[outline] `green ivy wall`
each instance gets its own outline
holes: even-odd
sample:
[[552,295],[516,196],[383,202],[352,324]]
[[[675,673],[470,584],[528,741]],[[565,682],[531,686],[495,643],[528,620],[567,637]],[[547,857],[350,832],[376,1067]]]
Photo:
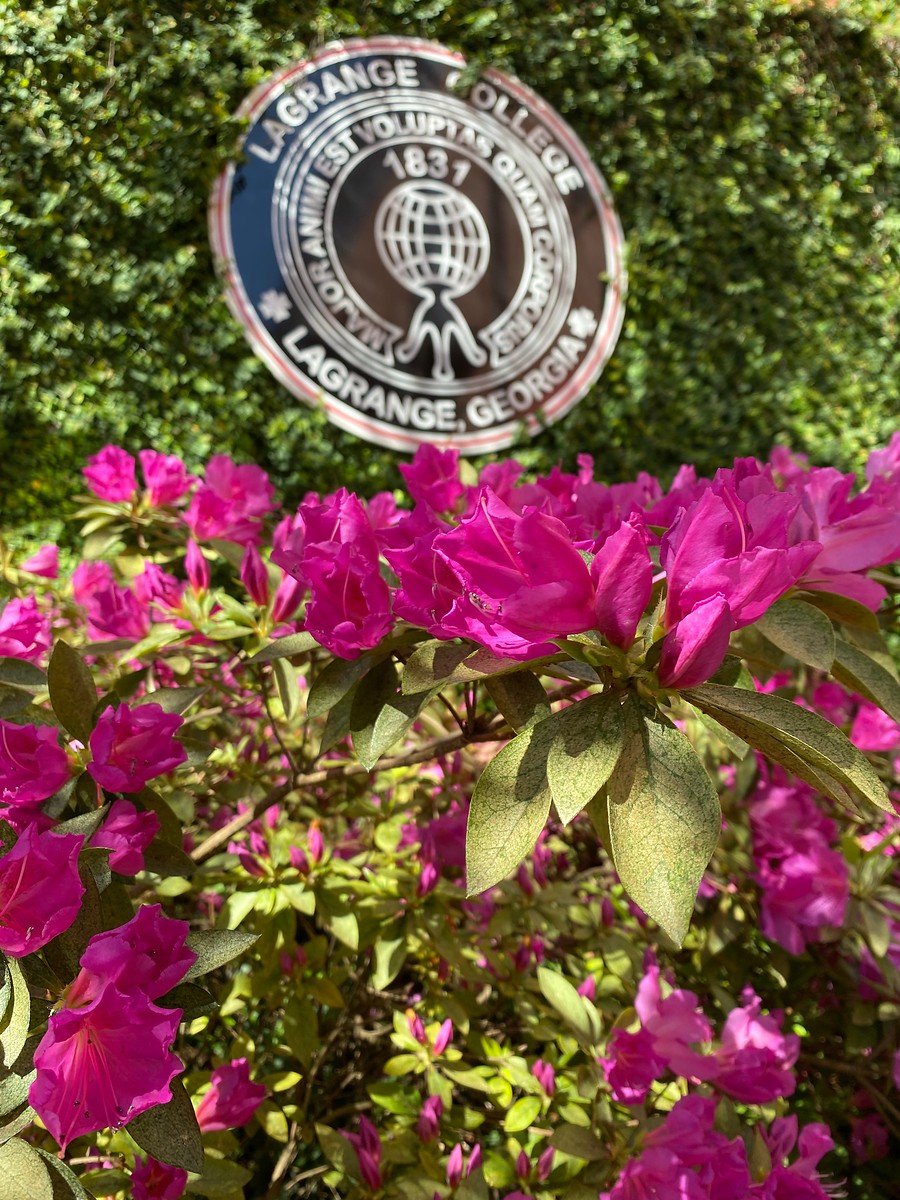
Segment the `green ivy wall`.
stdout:
[[544,467],[591,451],[604,479],[627,478],[643,467],[666,477],[684,459],[707,471],[739,454],[765,454],[773,441],[787,441],[817,459],[857,470],[868,449],[888,438],[900,410],[898,213],[898,45],[876,5],[791,4],[762,0],[614,0],[601,4],[536,0],[485,7],[462,0],[373,0],[344,8],[293,0],[214,0],[182,3],[86,0],[19,6],[0,0],[0,503],[4,524],[40,537],[58,534],[74,471],[105,442],[181,452],[194,467],[218,450],[265,465],[290,501],[311,489],[394,487],[397,457],[342,434],[280,387],[255,358],[220,297],[206,235],[207,191],[240,132],[231,115],[247,92],[270,72],[333,39],[392,31],[435,39],[518,76],[562,112],[587,144],[612,188],[628,242],[630,288],[624,333],[602,378],[575,412],[519,451],[529,466]]

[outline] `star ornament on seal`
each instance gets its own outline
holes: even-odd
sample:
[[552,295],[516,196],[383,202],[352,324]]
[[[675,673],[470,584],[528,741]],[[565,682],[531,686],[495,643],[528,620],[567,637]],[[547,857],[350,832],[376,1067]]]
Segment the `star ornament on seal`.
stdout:
[[226,282],[226,299],[257,353],[292,393],[325,409],[333,423],[376,444],[411,452],[422,442],[457,446],[464,454],[498,450],[564,416],[597,380],[615,345],[622,324],[626,286],[622,234],[607,186],[578,137],[551,107],[521,82],[489,69],[465,93],[459,85],[464,59],[442,46],[413,39],[384,37],[333,45],[265,81],[239,110],[249,125],[240,158],[217,181],[210,207],[211,240]]

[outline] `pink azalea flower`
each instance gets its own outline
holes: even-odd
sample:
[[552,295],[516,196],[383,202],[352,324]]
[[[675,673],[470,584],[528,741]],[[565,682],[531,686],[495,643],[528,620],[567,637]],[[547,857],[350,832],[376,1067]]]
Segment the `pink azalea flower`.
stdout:
[[165,713],[159,704],[149,703],[130,708],[127,704],[108,706],[100,716],[90,738],[90,747],[93,758],[86,769],[102,787],[115,792],[139,792],[150,780],[173,770],[187,760],[187,754],[184,748],[173,736],[183,723],[181,715]]
[[134,1168],[131,1175],[131,1190],[132,1200],[179,1200],[186,1189],[188,1174],[185,1170],[158,1161],[150,1156],[144,1162],[140,1156],[136,1156]]
[[150,449],[146,449],[139,452],[138,456],[147,490],[147,502],[152,507],[172,505],[185,496],[195,481],[187,472],[185,465],[177,456],[164,454]]
[[454,449],[441,450],[427,442],[418,448],[410,464],[399,464],[399,470],[405,480],[409,494],[415,502],[425,504],[434,511],[440,513],[453,511],[466,490],[459,478],[459,452]]
[[463,1148],[460,1143],[456,1143],[450,1153],[446,1166],[446,1172],[448,1184],[452,1188],[456,1188],[460,1182],[463,1176]]
[[0,613],[0,656],[21,659],[34,662],[38,661],[50,647],[51,639],[49,618],[39,611],[36,598],[32,594],[22,599],[12,598]]
[[149,618],[146,608],[129,588],[116,584],[110,565],[104,562],[79,563],[72,576],[74,598],[85,610],[88,621],[88,633],[94,640],[101,641],[120,637],[139,640],[145,636],[149,629]]
[[190,925],[186,922],[163,916],[160,904],[141,906],[134,917],[124,925],[93,936],[80,960],[82,969],[69,989],[69,1005],[73,1006],[92,996],[98,984],[114,983],[123,991],[133,990],[152,1000],[157,999],[177,984],[196,960],[196,954],[185,944]]
[[861,700],[850,733],[850,740],[861,750],[871,752],[893,751],[900,748],[900,727],[888,714],[867,700]]
[[159,831],[160,824],[158,816],[152,812],[139,810],[127,800],[119,799],[114,801],[102,824],[91,839],[92,846],[110,849],[109,864],[112,869],[123,875],[135,875],[144,869],[144,851]]
[[70,773],[68,758],[59,743],[59,731],[51,726],[19,725],[0,719],[0,803],[14,805],[36,805],[53,795],[68,781]]
[[21,569],[34,575],[50,579],[58,579],[59,571],[59,553],[58,546],[54,544],[45,544],[32,556],[21,564]]
[[181,1019],[181,1009],[160,1009],[138,992],[123,992],[113,983],[103,983],[94,989],[87,1002],[71,1008],[71,994],[65,1007],[53,1014],[34,1058],[37,1076],[29,1091],[30,1103],[63,1149],[77,1136],[109,1127],[118,1128],[148,1108],[169,1101],[169,1083],[182,1069],[181,1061],[169,1050]]
[[719,1068],[714,1080],[716,1087],[743,1103],[766,1103],[779,1097],[793,1094],[796,1084],[793,1068],[799,1054],[800,1040],[796,1034],[783,1034],[776,1017],[761,1015],[761,1000],[748,987],[743,994],[743,1004],[729,1013],[722,1031],[721,1044],[715,1055]]
[[639,986],[635,1002],[635,1009],[644,1027],[653,1039],[653,1055],[664,1060],[674,1073],[687,1078],[708,1079],[716,1073],[716,1062],[708,1055],[701,1054],[690,1048],[694,1043],[707,1043],[711,1041],[712,1031],[708,1021],[698,1006],[698,998],[693,992],[674,988],[666,997],[662,996],[659,968],[651,962],[647,968]]
[[761,889],[760,906],[760,923],[763,934],[795,955],[801,954],[809,943],[817,942],[824,927],[841,927],[849,898],[849,870],[843,855],[822,843],[816,843],[803,850],[776,858],[762,859],[755,875]]
[[185,584],[153,562],[146,562],[143,572],[133,579],[134,594],[143,608],[147,609],[152,606],[166,614],[180,607]]
[[661,1077],[666,1069],[666,1061],[654,1052],[654,1039],[644,1027],[634,1032],[618,1028],[613,1030],[607,1044],[607,1055],[600,1060],[614,1099],[618,1102],[628,1105],[639,1105],[645,1100],[653,1083]]
[[[775,1119],[769,1130],[762,1129],[761,1133],[768,1147],[773,1163],[772,1170],[765,1180],[753,1187],[748,1194],[748,1200],[829,1200],[830,1196],[844,1193],[831,1184],[824,1184],[816,1168],[821,1158],[835,1146],[827,1127],[820,1122],[806,1125],[797,1138],[798,1122],[796,1116]],[[796,1141],[800,1156],[788,1165],[787,1159]]]
[[282,543],[273,550],[272,560],[311,589],[304,626],[319,642],[340,657],[351,659],[358,657],[360,652],[377,644],[391,628],[390,594],[379,570],[377,542],[364,510],[356,496],[342,489],[321,503],[313,501],[304,502],[298,511],[298,522]]
[[184,518],[196,540],[203,541],[212,538],[223,538],[243,544],[260,540],[262,518],[275,507],[274,490],[265,471],[254,465],[236,465],[228,455],[216,455],[207,464],[204,481],[196,490]]
[[[778,492],[770,476],[751,460],[738,460],[734,469],[719,471],[711,485],[676,517],[661,542],[660,561],[666,575],[667,593],[664,622],[668,632],[662,648],[660,678],[665,686],[692,686],[713,674],[724,657],[728,633],[753,623],[801,577],[822,547],[807,535],[810,523],[798,498]],[[701,611],[704,615],[688,625],[686,618]]]
[[16,958],[35,952],[70,927],[78,914],[85,889],[78,872],[77,860],[84,838],[80,835],[40,832],[33,826],[26,828],[14,845],[0,860],[0,950]]
[[435,1057],[439,1057],[443,1054],[450,1042],[453,1034],[453,1026],[451,1018],[447,1018],[441,1024],[432,1045],[432,1051]]
[[537,1059],[531,1069],[531,1074],[537,1079],[546,1095],[551,1096],[554,1094],[556,1086],[555,1079],[555,1071],[552,1064],[542,1059]]
[[90,490],[101,499],[116,502],[126,501],[131,499],[136,489],[135,466],[135,459],[122,448],[114,445],[107,445],[95,455],[88,459],[88,464],[83,470],[84,477]]
[[251,1083],[247,1058],[238,1058],[217,1068],[212,1072],[211,1085],[202,1098],[197,1109],[197,1119],[202,1131],[214,1131],[242,1127],[248,1123],[266,1096],[264,1085]]

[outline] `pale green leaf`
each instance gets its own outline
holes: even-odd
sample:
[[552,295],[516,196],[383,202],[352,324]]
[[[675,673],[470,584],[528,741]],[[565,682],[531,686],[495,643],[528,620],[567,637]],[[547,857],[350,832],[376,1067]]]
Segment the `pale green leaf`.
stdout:
[[550,705],[545,689],[531,671],[520,670],[514,673],[489,677],[485,682],[486,688],[497,707],[512,728],[518,732],[537,723],[550,715]]
[[836,652],[832,673],[842,684],[875,703],[895,721],[900,723],[900,683],[880,664],[850,643],[837,639]]
[[15,1137],[0,1147],[0,1194],[3,1200],[54,1200],[54,1190],[48,1164],[35,1148]]
[[611,847],[616,868],[626,891],[677,944],[683,943],[701,878],[717,844],[722,816],[716,792],[706,771],[686,737],[666,721],[645,716],[635,699],[626,708],[626,731],[623,752],[608,784],[608,810]]
[[284,658],[276,658],[273,663],[273,672],[286,723],[293,728],[297,724],[301,711],[301,694],[297,669]]
[[198,930],[187,935],[186,944],[197,955],[197,959],[184,976],[184,981],[196,978],[230,961],[247,951],[258,939],[258,935],[244,932],[235,929]]
[[250,663],[261,663],[308,653],[311,650],[317,648],[319,644],[310,633],[303,631],[276,640],[263,648],[246,661]]
[[818,608],[799,600],[788,599],[778,602],[755,622],[756,627],[777,647],[798,661],[826,673],[830,671],[834,658],[835,640],[833,626],[828,617]]
[[580,1043],[585,1046],[597,1045],[602,1034],[602,1028],[599,1015],[591,1002],[579,994],[575,986],[557,971],[547,967],[539,966],[537,970],[538,985],[544,997],[576,1034]]
[[541,1112],[542,1102],[538,1096],[526,1095],[516,1100],[506,1113],[503,1124],[506,1133],[514,1133],[523,1131],[531,1125]]
[[546,736],[552,735],[547,758],[547,775],[553,801],[560,819],[565,825],[578,814],[608,780],[619,756],[623,744],[624,726],[620,701],[616,695],[594,695],[558,712],[545,723],[541,733]]
[[[870,763],[836,727],[816,714],[777,696],[706,684],[683,692],[685,698],[767,755],[814,784],[824,776],[830,777],[849,792],[887,811],[893,811],[886,789]],[[797,761],[812,768],[811,772],[796,771]]]
[[8,983],[9,987],[4,986],[4,991],[8,998],[5,1011],[0,1016],[0,1062],[8,1069],[14,1064],[25,1044],[30,1026],[31,1002],[26,981],[18,961],[14,958],[10,958],[5,961],[4,985]]

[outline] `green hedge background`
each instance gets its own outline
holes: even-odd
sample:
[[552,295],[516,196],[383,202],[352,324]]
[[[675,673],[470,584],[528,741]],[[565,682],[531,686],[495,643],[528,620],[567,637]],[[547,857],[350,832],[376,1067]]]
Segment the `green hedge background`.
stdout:
[[608,481],[649,469],[665,477],[686,459],[708,472],[738,454],[765,454],[778,439],[848,469],[858,469],[868,449],[888,439],[900,410],[897,318],[900,296],[897,201],[900,166],[897,20],[885,2],[785,3],[764,0],[611,0],[607,3],[503,2],[488,8],[467,0],[373,0],[341,8],[299,0],[73,1],[27,6],[0,0],[0,499],[4,525],[32,537],[59,536],[77,470],[106,441],[180,452],[195,467],[219,450],[266,466],[290,502],[310,489],[395,487],[397,457],[339,432],[283,389],[254,357],[219,294],[206,233],[206,203],[212,179],[234,150],[240,128],[230,114],[264,76],[335,38],[393,32],[432,38],[518,76],[563,113],[589,147],[613,191],[628,243],[630,288],[624,332],[602,379],[575,412],[520,450],[528,466],[545,468],[589,450]]

